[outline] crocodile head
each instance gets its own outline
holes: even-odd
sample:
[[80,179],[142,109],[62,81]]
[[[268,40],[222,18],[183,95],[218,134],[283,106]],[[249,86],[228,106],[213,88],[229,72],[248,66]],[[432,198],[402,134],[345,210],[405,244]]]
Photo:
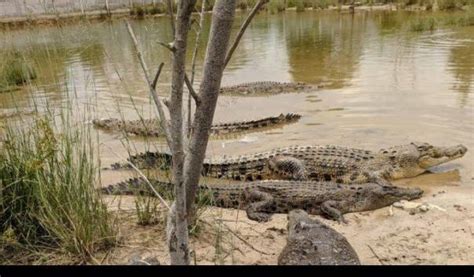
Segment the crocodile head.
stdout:
[[464,156],[467,151],[466,147],[462,145],[458,145],[450,147],[441,147],[433,146],[427,143],[417,144],[412,142],[412,145],[416,147],[419,153],[418,164],[421,168],[427,169],[431,167],[439,165],[450,161]]
[[390,175],[391,179],[396,179],[400,178],[413,177],[425,172],[430,168],[453,160],[464,156],[467,151],[466,147],[462,145],[458,145],[449,147],[434,146],[427,143],[419,143],[413,142],[407,145],[398,146],[380,150],[380,153],[388,160],[391,165]]
[[365,201],[366,208],[371,209],[375,209],[388,206],[396,202],[403,200],[412,200],[420,198],[423,194],[423,190],[416,188],[405,188],[394,186],[383,186],[376,184],[367,187],[366,193],[368,194]]

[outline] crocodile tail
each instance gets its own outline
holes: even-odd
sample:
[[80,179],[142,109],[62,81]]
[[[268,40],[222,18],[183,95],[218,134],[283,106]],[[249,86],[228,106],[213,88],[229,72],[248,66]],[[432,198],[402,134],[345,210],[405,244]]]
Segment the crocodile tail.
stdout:
[[112,164],[109,168],[105,168],[115,170],[120,169],[130,169],[133,167],[129,164],[132,163],[136,167],[140,169],[148,169],[152,168],[165,170],[170,168],[172,163],[172,155],[167,153],[155,152],[146,151],[142,153],[135,155],[130,156],[127,160],[129,162],[123,163],[121,162]]
[[300,119],[301,115],[297,114],[289,113],[287,114],[281,114],[277,116],[268,117],[256,120],[238,122],[226,123],[221,123],[212,125],[211,130],[211,134],[215,135],[219,135],[228,134],[234,132],[241,132],[248,131],[256,129],[272,127],[283,124],[291,123],[296,121]]
[[[106,195],[137,195],[156,196],[147,181],[141,177],[136,178],[131,178],[121,182],[103,187],[99,189],[99,192]],[[173,189],[173,185],[172,183],[157,181],[159,180],[148,180],[156,190],[160,192],[166,191],[167,192],[172,193]]]
[[287,122],[291,122],[299,120],[302,116],[299,114],[291,113],[289,113],[285,115],[285,121]]

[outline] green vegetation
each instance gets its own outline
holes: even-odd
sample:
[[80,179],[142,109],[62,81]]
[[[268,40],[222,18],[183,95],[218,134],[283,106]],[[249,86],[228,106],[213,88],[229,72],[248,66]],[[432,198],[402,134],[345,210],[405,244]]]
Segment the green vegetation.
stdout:
[[167,12],[167,7],[165,3],[157,3],[150,5],[134,5],[130,10],[130,15],[135,16],[138,18],[142,18],[146,15],[150,15],[163,14]]
[[272,14],[275,14],[284,11],[286,8],[283,2],[281,1],[271,1],[266,5],[268,5],[267,7],[268,11]]
[[468,4],[468,1],[466,0],[437,0],[437,4],[438,4],[440,10],[449,10],[460,9]]
[[451,21],[451,22],[454,21],[454,25],[463,26],[474,26],[474,7],[471,7],[467,12],[467,13],[459,17],[456,17],[456,19]]
[[295,2],[296,10],[297,12],[301,12],[305,10],[305,4],[303,0],[295,0],[296,4]]
[[[401,9],[406,9],[412,7],[412,6],[423,7],[427,10],[432,10],[434,6],[437,6],[439,10],[454,10],[465,9],[465,6],[474,5],[474,1],[466,0],[361,0],[356,2],[362,5],[391,4],[397,5]],[[331,6],[338,7],[341,5],[347,5],[352,4],[353,0],[271,0],[262,8],[273,14],[284,11],[289,8],[294,9],[299,12],[309,8],[316,9],[326,9]],[[147,15],[162,14],[167,12],[166,4],[162,3],[157,3],[153,5],[136,5],[131,9],[130,14],[139,18],[143,18]],[[237,8],[243,10],[253,7],[257,1],[255,0],[239,0],[237,3]],[[208,1],[206,8],[207,11],[211,11],[215,1]],[[201,11],[202,0],[196,2],[196,10]]]
[[418,16],[413,20],[409,21],[409,30],[415,32],[432,31],[438,28],[461,27],[470,26],[474,26],[474,8],[470,8],[468,11],[460,13],[436,15],[432,15]]
[[109,247],[115,243],[116,235],[109,213],[94,187],[97,182],[97,168],[94,161],[94,145],[88,127],[73,128],[68,115],[63,114],[59,123],[56,123],[52,115],[41,117],[30,123],[25,122],[9,123],[5,126],[3,141],[0,152],[0,260],[7,262],[11,260],[16,263],[24,257],[23,250],[28,254],[41,252],[46,250],[66,254],[79,262],[88,261],[96,251]]
[[5,58],[0,63],[0,92],[12,89],[24,84],[37,77],[34,68],[29,65],[21,54],[17,52],[13,52],[11,53],[6,53],[1,55]]
[[434,18],[430,17],[428,18],[423,18],[425,19],[418,18],[410,23],[410,30],[416,32],[420,32],[430,30],[428,31],[432,31],[435,30],[437,23],[437,22]]
[[[474,5],[474,1],[464,0],[361,0],[359,1],[354,1],[364,5],[387,4],[395,4],[402,8],[407,8],[411,6],[417,6],[424,7],[428,10],[431,10],[436,4],[440,10],[449,10],[462,9],[470,5]],[[268,4],[269,10],[272,5],[282,5],[286,8],[295,8],[298,10],[302,10],[306,8],[324,9],[330,6],[337,6],[340,4],[348,5],[352,3],[352,0],[344,0],[340,1],[336,0],[290,0],[286,1],[280,0],[270,0],[270,3]]]

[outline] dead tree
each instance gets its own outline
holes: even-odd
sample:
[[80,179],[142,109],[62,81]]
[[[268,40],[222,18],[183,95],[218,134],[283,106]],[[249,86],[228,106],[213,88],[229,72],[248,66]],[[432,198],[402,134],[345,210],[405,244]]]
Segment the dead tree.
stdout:
[[[228,46],[235,12],[236,0],[217,0],[213,8],[211,28],[204,63],[201,85],[198,93],[196,93],[185,71],[187,36],[190,29],[191,15],[197,0],[182,0],[178,2],[176,18],[174,17],[171,0],[167,0],[168,11],[174,36],[174,40],[171,44],[159,43],[168,48],[173,53],[172,66],[172,79],[170,99],[160,100],[155,90],[155,85],[161,71],[161,65],[153,81],[148,74],[148,70],[131,27],[128,24],[128,29],[135,45],[150,91],[159,113],[161,119],[160,124],[166,135],[167,142],[172,154],[172,180],[175,187],[175,199],[168,217],[167,235],[171,264],[189,264],[188,223],[194,221],[196,193],[200,177],[201,170],[209,138],[209,133],[213,119],[224,69],[237,46],[245,30],[256,13],[269,0],[259,0],[240,29],[229,51]],[[185,84],[195,103],[195,108],[189,140],[185,140],[183,113],[183,89]],[[165,106],[170,110],[170,121],[166,120],[164,108]]]

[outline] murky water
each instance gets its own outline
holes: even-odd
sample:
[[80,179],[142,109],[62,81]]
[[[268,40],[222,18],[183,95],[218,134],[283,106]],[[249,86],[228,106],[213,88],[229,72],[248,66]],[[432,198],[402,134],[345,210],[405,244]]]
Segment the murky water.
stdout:
[[[291,112],[304,115],[299,122],[282,128],[224,140],[213,140],[208,149],[209,155],[240,154],[267,150],[277,147],[299,144],[333,144],[372,149],[415,141],[423,141],[441,145],[465,144],[470,150],[464,158],[441,167],[435,171],[459,170],[440,179],[444,184],[461,180],[463,184],[473,184],[474,175],[474,27],[469,27],[418,33],[408,32],[406,24],[415,14],[374,12],[351,15],[332,12],[287,13],[278,15],[259,15],[247,31],[232,61],[226,70],[223,82],[227,84],[264,80],[283,81],[300,81],[317,84],[323,82],[327,84],[324,89],[307,93],[278,95],[270,97],[220,97],[215,122],[251,119]],[[118,110],[131,120],[138,117],[136,109],[146,118],[154,115],[141,70],[123,21],[115,21],[82,25],[28,29],[0,32],[0,49],[17,48],[37,65],[39,79],[31,86],[11,94],[0,94],[0,109],[8,110],[16,106],[23,107],[33,104],[59,106],[67,100],[66,94],[77,96],[80,103],[92,108],[94,117],[119,117]],[[158,45],[157,41],[169,42],[169,23],[164,17],[132,22],[148,63],[153,72],[161,61],[170,64],[169,53]],[[118,159],[109,147],[124,156],[127,152],[121,148],[120,135],[101,133],[103,163],[107,164]],[[168,66],[160,79],[159,90],[166,91],[171,78]],[[199,81],[204,49],[200,49],[196,80]],[[243,18],[239,14],[235,27],[235,31]],[[137,148],[142,149],[141,141],[136,139]]]

